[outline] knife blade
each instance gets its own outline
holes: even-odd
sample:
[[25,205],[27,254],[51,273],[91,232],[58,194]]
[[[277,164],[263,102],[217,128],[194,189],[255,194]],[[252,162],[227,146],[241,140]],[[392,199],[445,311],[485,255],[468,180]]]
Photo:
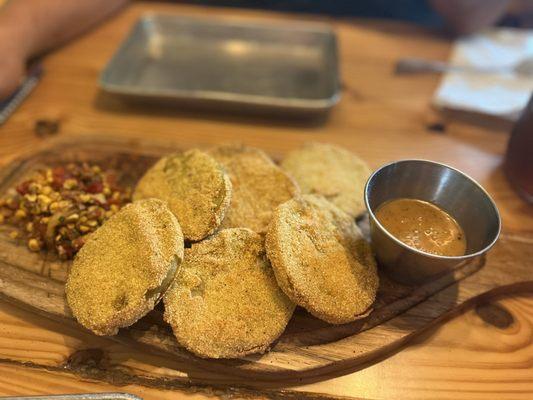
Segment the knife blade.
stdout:
[[24,100],[33,90],[40,80],[43,72],[42,64],[37,64],[30,68],[22,84],[5,100],[0,102],[0,126],[5,123],[8,119]]

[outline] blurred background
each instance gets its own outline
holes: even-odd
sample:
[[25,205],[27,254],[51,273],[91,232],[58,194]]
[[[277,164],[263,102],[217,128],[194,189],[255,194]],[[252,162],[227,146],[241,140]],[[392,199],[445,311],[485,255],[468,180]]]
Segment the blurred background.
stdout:
[[[441,162],[456,167],[478,181],[494,199],[502,216],[504,241],[516,240],[510,250],[498,250],[504,266],[529,264],[533,229],[533,54],[533,0],[420,0],[326,1],[314,0],[252,1],[0,0],[0,163],[7,178],[23,159],[51,148],[95,146],[103,140],[132,149],[185,149],[237,142],[262,149],[277,161],[306,142],[324,142],[344,147],[366,161],[372,170],[396,160],[415,158]],[[334,397],[351,395],[360,398],[432,398],[437,391],[445,397],[530,398],[533,392],[531,356],[531,296],[527,294],[474,308],[411,348],[363,369],[295,385],[294,399],[303,392]],[[163,376],[188,384],[195,379],[213,382],[220,378],[193,368],[190,376],[168,365],[154,366],[131,351],[7,305],[0,303],[0,357],[9,361],[0,366],[0,394],[91,392],[125,388],[146,398],[208,398],[212,395],[149,388],[127,374]],[[119,366],[122,382],[94,383],[62,373],[66,370],[78,372],[75,354],[95,347],[100,358],[89,365]],[[283,398],[285,389],[271,397]],[[49,277],[58,271],[45,270]]]
[[[288,114],[306,111],[308,120],[330,110],[339,101],[342,85],[347,96],[355,96],[373,79],[350,86],[346,83],[353,71],[353,77],[364,77],[368,61],[379,53],[393,55],[395,80],[393,86],[406,84],[403,91],[406,103],[414,100],[408,94],[417,83],[428,81],[425,75],[441,74],[439,82],[426,102],[435,110],[458,111],[457,118],[467,119],[475,125],[491,123],[492,119],[515,122],[526,105],[533,87],[533,39],[530,29],[533,19],[533,0],[463,0],[339,1],[331,2],[315,0],[275,1],[209,1],[174,2],[205,6],[213,21],[237,9],[247,9],[288,12],[294,17],[305,15],[322,21],[352,21],[368,30],[368,41],[348,36],[341,39],[341,75],[338,71],[337,38],[333,30],[322,37],[298,33],[298,24],[292,25],[297,32],[294,37],[289,26],[278,30],[240,31],[228,27],[215,33],[204,27],[176,20],[142,21],[100,77],[102,90],[93,105],[113,108],[117,102],[103,92],[146,99],[146,110],[159,99],[180,98],[182,104],[208,106],[211,110],[232,108],[242,112],[269,109]],[[0,14],[0,98],[4,100],[0,120],[5,121],[39,81],[42,73],[41,59],[112,19],[119,18],[132,3],[125,0],[81,0],[69,3],[58,0],[4,1]],[[518,190],[527,198],[531,190],[528,182],[532,169],[528,163],[531,141],[516,132],[518,144],[512,146],[513,161],[508,164],[507,171]],[[392,93],[383,101],[394,101],[393,88],[377,85],[369,97]],[[385,48],[371,42],[376,35],[389,35],[389,45]],[[94,58],[111,56],[109,49],[88,48]],[[431,37],[435,44],[419,44],[428,51],[418,51],[416,43]],[[437,50],[444,41],[453,41],[449,52]],[[432,127],[436,130],[444,130],[444,124],[436,122]],[[347,48],[354,58],[350,61],[343,50]],[[395,37],[411,38],[395,44]],[[408,84],[404,75],[416,75]],[[222,14],[216,7],[226,7]],[[369,23],[382,20],[390,23]],[[42,122],[39,129],[47,129]],[[86,66],[81,64],[78,73]],[[382,74],[390,75],[390,69]]]

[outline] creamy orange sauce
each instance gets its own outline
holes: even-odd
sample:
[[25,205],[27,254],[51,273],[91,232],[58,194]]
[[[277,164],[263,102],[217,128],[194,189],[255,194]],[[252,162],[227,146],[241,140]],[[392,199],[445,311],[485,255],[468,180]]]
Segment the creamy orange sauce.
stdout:
[[445,256],[457,256],[464,255],[466,250],[466,239],[463,231],[459,224],[446,212],[434,204],[420,200],[403,198],[389,201],[379,206],[375,214],[378,220],[388,232],[407,245],[424,252]]

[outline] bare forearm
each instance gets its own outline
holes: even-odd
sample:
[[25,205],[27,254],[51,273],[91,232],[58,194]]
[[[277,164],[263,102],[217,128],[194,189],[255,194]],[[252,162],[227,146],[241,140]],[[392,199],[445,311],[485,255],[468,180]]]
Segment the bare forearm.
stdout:
[[431,3],[435,10],[441,14],[453,31],[459,34],[466,34],[471,33],[483,28],[494,24],[504,15],[511,3],[511,0],[431,0]]
[[77,0],[73,1],[57,0],[11,0],[0,11],[0,28],[4,35],[8,35],[19,52],[26,58],[39,54],[59,45],[80,34],[92,26],[109,16],[125,4],[128,0]]

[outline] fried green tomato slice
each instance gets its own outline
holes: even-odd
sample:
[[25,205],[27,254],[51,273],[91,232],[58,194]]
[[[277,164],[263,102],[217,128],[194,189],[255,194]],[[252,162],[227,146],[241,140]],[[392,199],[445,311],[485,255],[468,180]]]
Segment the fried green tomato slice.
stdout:
[[335,324],[347,323],[367,315],[375,299],[378,286],[377,266],[369,245],[364,239],[351,217],[321,196],[311,195],[303,195],[302,197],[293,199],[281,205],[276,209],[272,222],[266,235],[266,251],[275,273],[279,285],[292,301],[308,310],[311,314],[327,322]]
[[230,208],[222,224],[222,228],[245,227],[261,234],[265,233],[275,208],[280,204],[299,194],[299,189],[296,183],[269,158],[262,150],[238,145],[229,145],[213,148],[208,153],[224,166],[232,182],[233,192]]
[[364,186],[371,173],[370,169],[366,163],[348,150],[329,144],[311,142],[301,148],[288,153],[281,163],[281,167],[297,182],[303,194],[317,194],[323,196],[345,212],[355,217],[362,213],[365,209],[364,202]]
[[99,335],[115,335],[120,328],[129,326],[153,309],[169,286],[184,257],[184,240],[178,221],[162,201],[155,199],[146,199],[127,205],[113,216],[91,235],[74,259],[66,285],[66,298],[73,315],[81,325]]
[[184,263],[164,298],[165,311],[164,318],[171,326],[179,344],[200,357],[211,358],[234,358],[253,353],[264,352],[274,340],[280,336],[292,315],[295,306],[282,291],[277,284],[271,267],[266,257],[262,237],[258,234],[246,228],[222,229],[211,237],[186,249]]
[[157,198],[166,202],[180,223],[185,239],[191,241],[198,241],[213,233],[220,225],[229,207],[231,198],[231,183],[222,166],[206,153],[195,149],[186,152],[173,154],[162,158],[151,168],[144,175],[138,183],[133,196],[134,200],[146,198]]

